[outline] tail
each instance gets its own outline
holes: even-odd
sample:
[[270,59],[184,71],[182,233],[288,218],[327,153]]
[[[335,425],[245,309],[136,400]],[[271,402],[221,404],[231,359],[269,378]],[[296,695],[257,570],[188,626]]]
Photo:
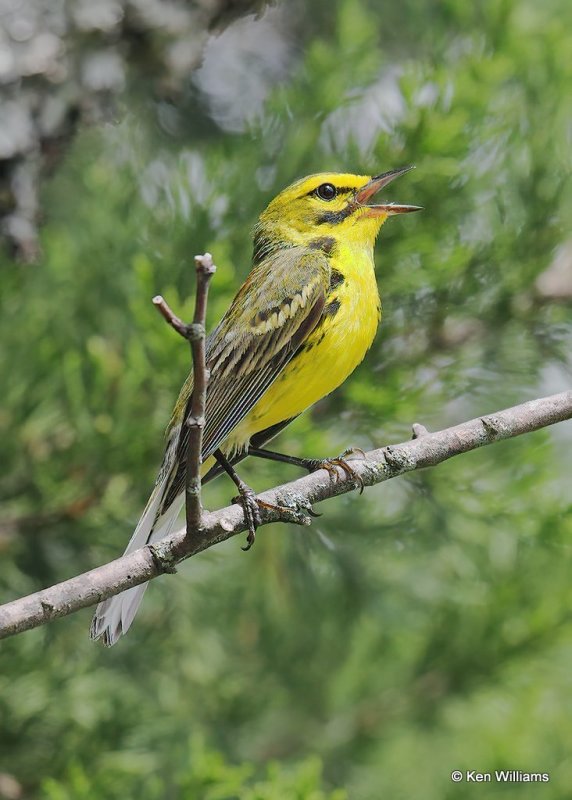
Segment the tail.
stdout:
[[[129,628],[136,614],[148,584],[146,583],[131,588],[98,604],[91,626],[90,637],[94,640],[102,638],[104,646],[112,646]],[[147,544],[161,539],[169,534],[175,522],[183,503],[184,493],[180,494],[165,512],[159,516],[159,511],[165,492],[167,481],[166,477],[158,481],[126,549],[125,554],[131,553]]]

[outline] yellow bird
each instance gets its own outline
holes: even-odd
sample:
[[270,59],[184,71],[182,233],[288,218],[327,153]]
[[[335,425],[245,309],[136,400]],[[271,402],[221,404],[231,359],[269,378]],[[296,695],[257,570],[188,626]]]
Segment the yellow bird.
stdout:
[[[374,268],[374,243],[384,221],[392,215],[419,210],[418,206],[370,202],[379,190],[412,167],[403,167],[373,177],[353,174],[326,173],[307,176],[285,189],[267,206],[254,229],[253,268],[217,327],[206,340],[206,359],[210,374],[207,395],[201,471],[204,482],[225,470],[237,484],[249,527],[248,546],[252,544],[258,519],[255,494],[235,473],[233,465],[247,455],[286,461],[311,470],[335,464],[348,468],[341,459],[319,460],[297,459],[263,449],[263,445],[303,411],[338,387],[363,359],[373,341],[382,312]],[[182,423],[192,390],[192,374],[183,386],[167,430],[166,452],[153,492],[127,547],[126,554],[168,535],[184,503],[187,428]],[[132,588],[99,604],[91,626],[91,636],[110,646],[130,627],[147,584]]]

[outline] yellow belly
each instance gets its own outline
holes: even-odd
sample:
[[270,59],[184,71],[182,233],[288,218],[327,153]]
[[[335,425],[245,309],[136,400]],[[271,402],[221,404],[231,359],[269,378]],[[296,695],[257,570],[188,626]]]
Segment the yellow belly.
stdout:
[[221,447],[226,454],[244,449],[254,434],[297,415],[341,385],[363,359],[375,336],[380,316],[379,295],[373,267],[372,253],[362,252],[352,253],[351,270],[345,270],[343,283],[331,291],[326,302],[326,309],[332,301],[339,300],[339,308],[335,314],[327,313],[306,341],[302,351],[293,359],[245,418],[234,430]]

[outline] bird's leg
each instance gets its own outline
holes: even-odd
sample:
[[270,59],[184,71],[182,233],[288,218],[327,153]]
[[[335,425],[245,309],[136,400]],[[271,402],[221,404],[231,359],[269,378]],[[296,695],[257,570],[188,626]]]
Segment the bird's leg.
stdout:
[[312,459],[295,457],[260,448],[248,447],[248,455],[289,464],[305,469],[310,473],[314,472],[320,469],[325,469],[334,480],[338,480],[338,476],[337,467],[341,468],[347,477],[355,481],[360,489],[360,494],[363,493],[364,487],[363,481],[360,477],[346,460],[347,456],[356,453],[360,453],[365,459],[365,452],[359,448],[348,448],[337,457],[333,458],[319,459]]
[[242,550],[249,550],[255,540],[257,527],[261,524],[259,508],[254,490],[245,483],[237,473],[231,464],[220,450],[216,450],[214,453],[215,458],[236,485],[239,493],[237,497],[233,498],[232,502],[241,504],[243,508],[246,522],[248,527],[247,545]]
[[217,461],[226,472],[238,488],[239,494],[237,497],[233,498],[232,502],[242,505],[248,529],[247,545],[241,549],[246,551],[250,549],[255,540],[257,527],[260,525],[261,521],[259,509],[263,508],[280,511],[282,513],[292,514],[292,509],[285,508],[267,503],[257,498],[254,490],[245,483],[237,473],[232,465],[219,448],[213,454]]

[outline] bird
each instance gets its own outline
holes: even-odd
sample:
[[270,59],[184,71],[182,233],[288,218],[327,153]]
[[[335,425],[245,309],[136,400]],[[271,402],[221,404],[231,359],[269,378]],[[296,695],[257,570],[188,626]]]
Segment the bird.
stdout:
[[[289,185],[271,201],[254,226],[252,268],[223,317],[206,340],[206,366],[209,371],[201,461],[201,476],[204,483],[226,470],[237,485],[249,530],[246,550],[254,540],[259,511],[255,494],[237,475],[235,465],[248,455],[296,464],[311,471],[320,467],[350,469],[343,459],[301,459],[270,451],[263,446],[305,410],[340,386],[361,362],[373,342],[381,317],[381,303],[375,274],[374,245],[382,225],[390,216],[422,210],[419,206],[372,201],[392,180],[414,168],[408,165],[373,176],[331,172],[312,174]],[[125,552],[129,553],[169,535],[184,502],[188,426],[184,424],[193,387],[192,372],[182,387],[166,432],[165,454],[153,490]],[[98,604],[89,633],[110,647],[129,629],[142,599],[147,583],[129,589]]]

